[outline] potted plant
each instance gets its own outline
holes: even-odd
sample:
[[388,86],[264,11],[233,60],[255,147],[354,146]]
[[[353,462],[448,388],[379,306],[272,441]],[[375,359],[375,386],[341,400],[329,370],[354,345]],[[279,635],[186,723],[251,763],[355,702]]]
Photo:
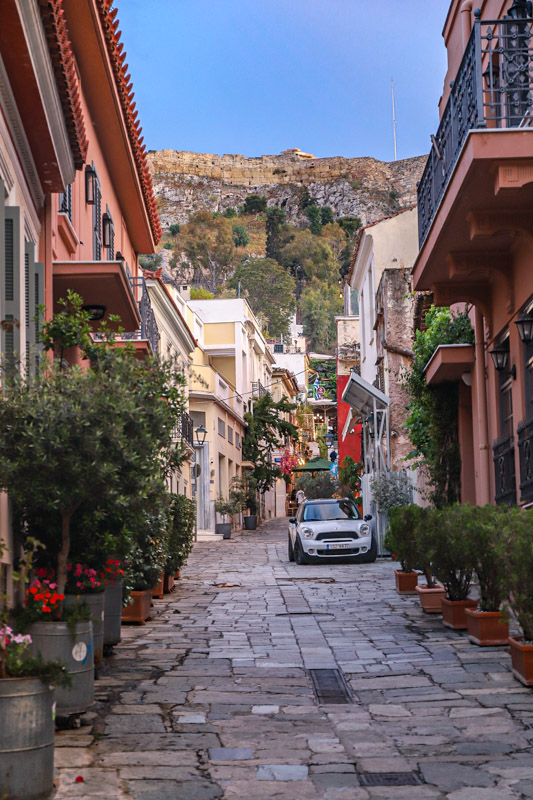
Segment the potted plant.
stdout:
[[165,570],[166,576],[174,578],[179,575],[179,571],[184,565],[192,549],[194,541],[196,511],[194,502],[183,495],[172,495],[170,503],[170,518],[168,548],[168,555]]
[[223,535],[224,539],[229,539],[231,535],[232,522],[227,522],[227,516],[231,519],[235,511],[235,506],[234,501],[224,499],[222,495],[220,495],[215,502],[215,512],[221,515],[224,522],[215,524],[215,533]]
[[151,610],[152,592],[161,580],[168,554],[168,510],[167,497],[164,492],[158,492],[151,498],[149,507],[139,514],[136,523],[131,529],[132,543],[125,572],[125,598],[127,602],[122,612],[122,620],[128,622],[137,622],[143,625],[150,616]]
[[469,595],[474,569],[474,546],[472,534],[473,518],[471,506],[465,505],[453,505],[440,509],[435,509],[430,512],[430,526],[433,538],[433,568],[436,576],[446,590],[446,594],[442,601],[443,624],[455,630],[467,629],[466,608],[476,608],[478,602],[468,597]]
[[415,517],[413,534],[416,542],[416,554],[417,566],[423,573],[426,581],[425,585],[417,584],[416,589],[424,613],[442,613],[442,600],[445,595],[445,588],[436,581],[433,570],[434,550],[434,509],[426,508],[421,508]]
[[510,508],[505,516],[501,540],[498,549],[505,562],[508,586],[507,604],[519,623],[523,636],[509,636],[513,675],[526,686],[533,686],[533,544],[532,540],[533,520],[533,510]]
[[233,477],[230,492],[230,499],[235,501],[238,506],[240,511],[244,512],[248,511],[248,514],[243,514],[243,521],[245,530],[255,530],[257,527],[257,510],[258,506],[257,499],[257,481],[252,472],[247,472],[243,478]]
[[498,551],[497,546],[505,516],[508,510],[506,506],[472,507],[473,522],[468,533],[472,540],[474,556],[474,570],[478,580],[480,597],[477,608],[466,608],[467,633],[470,641],[480,646],[495,646],[508,644],[509,630],[508,618],[500,610],[507,593],[506,561]]
[[406,506],[398,506],[391,508],[388,518],[388,527],[385,539],[385,545],[389,550],[394,551],[401,565],[401,570],[395,570],[396,591],[400,594],[415,594],[418,581],[418,574],[415,568],[417,561],[417,545],[415,533],[417,519],[420,514],[420,508],[414,504]]
[[108,558],[105,562],[101,577],[105,587],[104,612],[104,652],[110,652],[112,647],[121,641],[121,624],[124,568],[121,559],[113,558]]
[[[60,662],[46,662],[40,657],[33,657],[31,653],[31,636],[17,634],[9,624],[6,598],[2,595],[0,599],[0,721],[0,789],[3,797],[25,800],[43,800],[51,795],[53,788],[54,766],[54,732],[55,685],[67,685],[68,681],[64,667]],[[0,541],[0,554],[3,549]]]

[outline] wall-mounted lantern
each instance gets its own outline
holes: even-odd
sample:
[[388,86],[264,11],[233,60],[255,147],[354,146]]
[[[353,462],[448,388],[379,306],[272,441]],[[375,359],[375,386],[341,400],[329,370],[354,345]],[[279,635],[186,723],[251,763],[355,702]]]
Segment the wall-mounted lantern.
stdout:
[[515,322],[522,342],[527,345],[533,342],[533,313],[523,313]]
[[94,205],[96,201],[96,182],[97,178],[95,169],[91,166],[87,165],[85,169],[85,199],[87,204]]
[[490,351],[489,351],[496,370],[501,373],[505,373],[512,376],[513,379],[516,379],[516,367],[514,363],[509,371],[508,367],[509,357],[510,356],[509,343],[508,338],[505,343],[500,343]]
[[102,232],[103,246],[106,248],[110,248],[112,245],[112,238],[113,224],[111,216],[106,212],[104,212],[102,220]]

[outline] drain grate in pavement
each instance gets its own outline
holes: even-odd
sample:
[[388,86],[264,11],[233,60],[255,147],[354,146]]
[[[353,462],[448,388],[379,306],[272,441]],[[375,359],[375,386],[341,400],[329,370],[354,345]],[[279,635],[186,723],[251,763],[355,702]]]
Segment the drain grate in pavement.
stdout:
[[388,773],[358,773],[358,778],[360,782],[361,786],[406,786],[423,785],[423,781],[416,773],[402,772],[392,772]]
[[339,669],[323,669],[309,669],[309,673],[312,681],[316,697],[319,704],[349,704],[353,703],[353,697],[351,692],[342,673]]

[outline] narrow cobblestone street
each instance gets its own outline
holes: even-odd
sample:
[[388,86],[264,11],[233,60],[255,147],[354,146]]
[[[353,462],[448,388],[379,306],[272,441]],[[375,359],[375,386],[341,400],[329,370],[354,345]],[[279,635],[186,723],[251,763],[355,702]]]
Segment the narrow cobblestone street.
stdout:
[[[57,798],[127,798],[133,800],[275,800],[357,800],[365,798],[449,798],[453,800],[500,800],[533,796],[533,693],[513,679],[507,648],[477,648],[464,635],[444,629],[441,618],[422,614],[417,598],[396,595],[391,562],[378,562],[369,565],[295,566],[287,561],[285,519],[270,522],[257,532],[235,535],[231,540],[198,543],[175,593],[155,603],[155,617],[143,627],[123,627],[123,640],[97,682],[98,705],[81,728],[57,734],[56,764],[59,769]],[[319,705],[308,670],[340,668],[351,690],[353,703]],[[367,786],[374,773],[402,773],[419,785]]]

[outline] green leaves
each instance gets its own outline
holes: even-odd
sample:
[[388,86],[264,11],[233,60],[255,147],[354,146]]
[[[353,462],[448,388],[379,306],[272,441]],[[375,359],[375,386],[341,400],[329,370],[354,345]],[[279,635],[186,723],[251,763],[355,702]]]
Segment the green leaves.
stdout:
[[282,474],[280,469],[273,465],[273,452],[283,441],[286,437],[297,438],[298,434],[297,428],[285,418],[296,407],[285,399],[274,401],[268,392],[254,403],[253,413],[246,412],[244,416],[247,424],[247,428],[243,446],[243,459],[253,462],[255,466],[251,473],[257,482],[257,489],[264,494]]

